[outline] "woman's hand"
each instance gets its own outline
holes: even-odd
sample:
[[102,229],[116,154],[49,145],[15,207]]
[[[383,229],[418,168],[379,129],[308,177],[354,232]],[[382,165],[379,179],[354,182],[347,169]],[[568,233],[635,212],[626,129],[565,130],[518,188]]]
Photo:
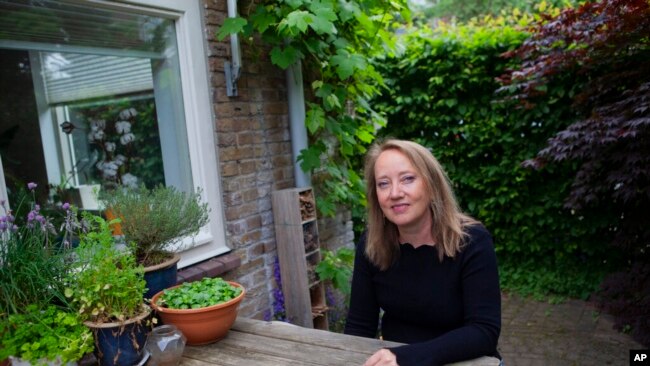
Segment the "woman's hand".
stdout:
[[397,363],[395,354],[387,349],[381,349],[373,354],[364,364],[363,366],[399,366]]

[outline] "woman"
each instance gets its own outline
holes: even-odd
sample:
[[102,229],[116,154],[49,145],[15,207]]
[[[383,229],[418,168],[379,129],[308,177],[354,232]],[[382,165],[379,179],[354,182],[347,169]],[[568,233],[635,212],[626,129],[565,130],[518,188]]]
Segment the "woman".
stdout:
[[485,356],[499,357],[496,349],[501,323],[499,283],[496,258],[491,237],[483,225],[460,211],[444,171],[433,155],[424,147],[414,142],[393,140],[372,146],[366,158],[365,175],[367,183],[368,213],[368,228],[366,237],[357,247],[353,274],[351,298],[345,333],[359,336],[377,337],[380,309],[384,310],[379,331],[384,340],[406,343],[407,345],[379,350],[366,361],[365,366],[399,365],[404,366],[440,365]]

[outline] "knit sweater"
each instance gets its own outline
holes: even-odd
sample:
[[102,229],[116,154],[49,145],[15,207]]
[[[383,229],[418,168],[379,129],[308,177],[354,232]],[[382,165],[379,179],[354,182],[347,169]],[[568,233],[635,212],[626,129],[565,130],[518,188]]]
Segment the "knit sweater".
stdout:
[[365,254],[365,239],[357,245],[352,283],[351,301],[345,329],[346,334],[370,337],[377,337],[380,308],[383,312],[380,330],[383,339],[408,344],[390,349],[397,357],[397,361],[400,366],[440,365],[479,357],[485,355],[499,357],[496,349],[501,325],[501,301],[496,257],[491,236],[482,224],[467,228],[468,237],[466,244],[455,258],[445,257],[440,263],[437,250],[434,246],[423,245],[417,248],[407,243],[400,244],[400,257],[388,270],[381,271],[368,260]]

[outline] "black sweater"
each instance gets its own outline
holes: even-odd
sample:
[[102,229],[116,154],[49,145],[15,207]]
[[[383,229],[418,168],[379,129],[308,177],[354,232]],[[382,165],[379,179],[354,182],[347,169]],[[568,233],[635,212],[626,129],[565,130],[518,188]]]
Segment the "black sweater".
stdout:
[[398,261],[386,271],[381,271],[369,262],[365,254],[365,239],[357,246],[352,283],[352,291],[349,311],[345,329],[346,334],[368,337],[377,337],[380,307],[384,311],[380,329],[383,339],[409,344],[389,349],[397,356],[399,366],[411,366],[440,365],[475,358],[485,355],[499,357],[496,350],[501,324],[501,301],[496,257],[491,236],[481,224],[466,229],[469,235],[467,244],[454,259],[447,257],[440,263],[436,247],[424,245],[416,249],[411,244],[400,244],[400,256]]

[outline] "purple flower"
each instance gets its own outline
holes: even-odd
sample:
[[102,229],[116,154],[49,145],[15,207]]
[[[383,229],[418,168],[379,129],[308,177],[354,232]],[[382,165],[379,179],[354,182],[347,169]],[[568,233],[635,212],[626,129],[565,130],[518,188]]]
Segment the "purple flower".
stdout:
[[67,211],[68,210],[70,209],[70,204],[68,202],[64,202],[66,203],[63,203],[61,207],[62,209]]
[[27,185],[27,186],[30,191],[34,191],[36,189],[37,185],[37,184],[33,182],[29,182]]

